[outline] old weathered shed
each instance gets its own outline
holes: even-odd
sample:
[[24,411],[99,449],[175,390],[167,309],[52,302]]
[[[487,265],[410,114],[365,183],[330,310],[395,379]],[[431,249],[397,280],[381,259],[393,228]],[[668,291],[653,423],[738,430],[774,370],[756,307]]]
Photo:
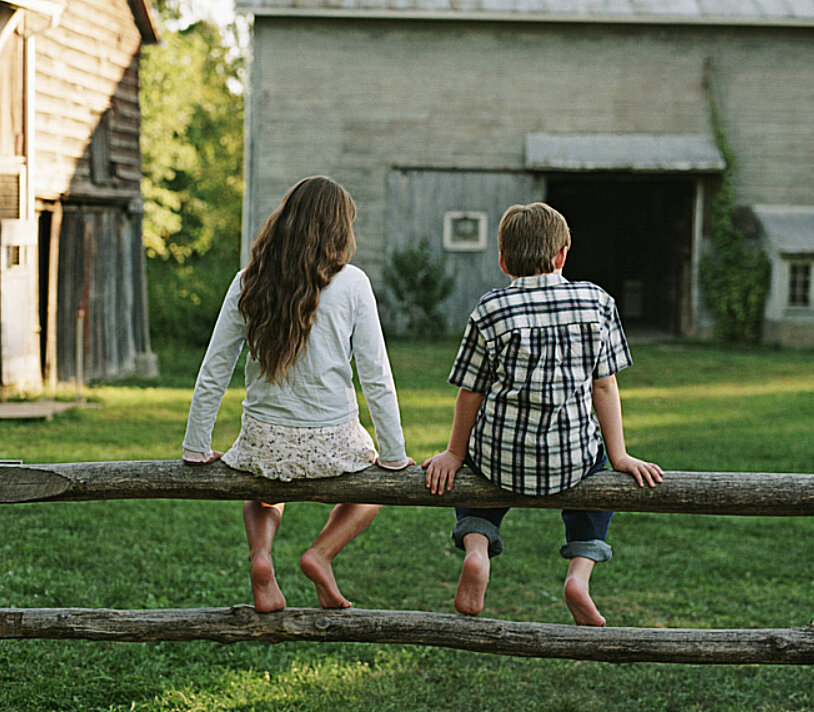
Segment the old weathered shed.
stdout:
[[84,379],[155,371],[155,358],[149,344],[141,227],[142,212],[139,137],[138,71],[140,46],[158,40],[147,0],[0,0],[0,300],[2,390],[38,390],[44,376],[48,383],[75,378],[79,359]]
[[739,204],[811,205],[814,185],[814,8],[808,0],[677,0],[595,0],[237,0],[237,8],[254,16],[254,33],[247,118],[244,256],[253,235],[289,184],[305,174],[328,173],[346,185],[359,203],[357,262],[371,273],[380,296],[387,253],[395,247],[426,240],[458,275],[456,291],[447,304],[450,325],[459,330],[479,294],[506,281],[496,265],[496,227],[502,211],[512,203],[545,200],[562,210],[572,226],[574,242],[565,273],[571,279],[592,279],[614,294],[628,327],[685,335],[707,335],[713,326],[698,287],[699,261],[703,259],[708,201],[724,163],[710,122],[710,96],[716,99],[723,127],[738,161],[736,195]]

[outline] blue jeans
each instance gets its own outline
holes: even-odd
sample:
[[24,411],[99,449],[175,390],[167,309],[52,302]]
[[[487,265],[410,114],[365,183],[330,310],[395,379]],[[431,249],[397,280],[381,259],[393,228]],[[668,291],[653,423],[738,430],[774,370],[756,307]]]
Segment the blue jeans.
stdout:
[[[560,553],[564,558],[585,557],[598,562],[610,559],[612,554],[611,548],[605,540],[613,512],[593,510],[576,510],[564,509],[561,514],[565,526],[566,544],[560,548]],[[483,508],[455,507],[457,522],[452,534],[452,538],[457,548],[464,549],[463,538],[470,533],[483,534],[489,541],[489,557],[498,556],[503,551],[503,541],[500,532],[500,526],[504,517],[510,508]],[[586,477],[608,468],[604,447],[600,446],[600,451],[596,463],[589,471]],[[467,455],[464,463],[477,474],[484,476]]]

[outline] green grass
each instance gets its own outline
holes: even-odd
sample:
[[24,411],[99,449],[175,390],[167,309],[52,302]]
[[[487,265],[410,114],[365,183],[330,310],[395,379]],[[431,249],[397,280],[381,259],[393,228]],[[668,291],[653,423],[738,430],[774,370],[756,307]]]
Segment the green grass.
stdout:
[[[814,671],[803,667],[740,666],[624,665],[556,660],[527,660],[422,647],[349,644],[106,643],[81,641],[0,641],[0,712],[92,711],[409,710],[490,710],[785,711],[814,710]],[[240,503],[156,500],[14,505],[0,506],[0,607],[78,606],[128,608],[223,606],[250,601]],[[591,591],[610,625],[689,627],[784,627],[805,625],[814,618],[811,547],[814,523],[810,518],[750,518],[620,513],[611,526],[612,561],[597,568]],[[811,471],[814,406],[813,353],[666,343],[633,346],[635,366],[620,374],[628,447],[633,454],[658,461],[666,470]],[[70,411],[49,422],[0,422],[0,457],[39,462],[178,457],[192,385],[201,353],[178,347],[161,348],[162,376],[158,384],[99,385],[87,390],[90,407]],[[448,540],[453,513],[445,508],[389,507],[335,562],[343,592],[360,607],[450,611],[461,559]],[[570,619],[560,596],[565,566],[557,554],[563,530],[556,510],[514,510],[505,521],[506,553],[495,560],[485,617],[567,623]],[[444,382],[457,344],[446,340],[437,344],[396,342],[390,345],[410,454],[419,461],[445,445],[456,391]],[[274,549],[279,578],[290,606],[316,606],[314,589],[298,571],[298,557],[319,530],[330,508],[324,504],[292,503]],[[238,376],[226,396],[213,441],[222,450],[237,436],[242,395]]]

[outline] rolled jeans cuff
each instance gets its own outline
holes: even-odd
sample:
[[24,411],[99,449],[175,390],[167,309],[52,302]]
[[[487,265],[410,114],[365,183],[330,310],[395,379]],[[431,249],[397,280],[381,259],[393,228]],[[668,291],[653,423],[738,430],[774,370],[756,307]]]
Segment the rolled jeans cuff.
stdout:
[[503,542],[498,528],[491,522],[485,519],[474,516],[467,516],[458,521],[452,533],[451,537],[457,548],[465,550],[463,540],[466,535],[472,533],[480,534],[484,536],[488,539],[489,543],[488,553],[490,558],[499,555],[503,549]]
[[560,548],[560,553],[563,558],[570,559],[577,557],[582,557],[590,559],[596,562],[608,561],[612,555],[612,547],[604,541],[599,539],[594,539],[585,541],[572,541]]

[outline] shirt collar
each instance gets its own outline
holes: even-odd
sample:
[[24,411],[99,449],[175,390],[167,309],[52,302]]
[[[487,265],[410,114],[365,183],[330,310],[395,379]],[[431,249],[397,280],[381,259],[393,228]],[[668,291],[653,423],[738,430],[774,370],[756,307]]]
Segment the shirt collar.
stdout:
[[568,282],[560,273],[553,272],[530,276],[519,277],[512,281],[511,287],[523,289],[544,288]]

